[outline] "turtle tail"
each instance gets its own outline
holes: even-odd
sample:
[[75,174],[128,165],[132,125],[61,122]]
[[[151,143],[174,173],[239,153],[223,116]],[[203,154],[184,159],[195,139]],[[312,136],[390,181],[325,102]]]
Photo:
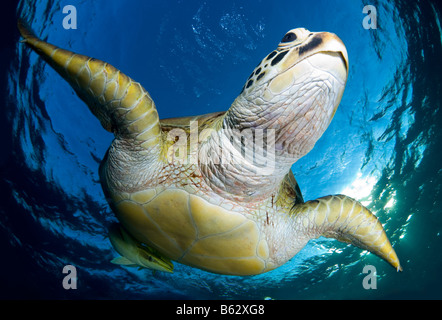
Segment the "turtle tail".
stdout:
[[306,235],[310,238],[315,238],[322,236],[333,238],[345,242],[350,243],[356,246],[369,251],[384,259],[398,271],[402,271],[399,260],[381,224],[375,215],[371,213],[368,209],[355,200],[343,195],[336,195],[324,197],[297,205],[291,211],[297,221],[296,225],[303,230]]
[[148,150],[152,147],[161,145],[161,129],[158,115],[155,105],[148,92],[139,84],[108,63],[62,49],[39,39],[19,20],[17,25],[24,40],[22,41],[37,53],[71,85],[79,97],[86,103],[93,114],[98,118],[105,129],[114,133],[117,137],[130,138],[138,141],[141,146]]

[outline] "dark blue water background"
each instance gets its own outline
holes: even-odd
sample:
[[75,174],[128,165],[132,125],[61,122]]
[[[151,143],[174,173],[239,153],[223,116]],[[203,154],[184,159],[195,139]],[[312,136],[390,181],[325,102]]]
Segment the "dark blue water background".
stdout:
[[[321,1],[272,0],[268,1],[48,1],[23,0],[17,7],[5,9],[7,37],[1,52],[6,73],[2,80],[2,136],[0,215],[0,298],[123,299],[265,299],[347,299],[442,298],[441,212],[442,160],[441,120],[442,52],[441,11],[436,1],[349,0]],[[337,193],[345,193],[363,202],[380,218],[405,270],[399,273],[375,256],[352,246],[324,238],[310,242],[305,249],[285,265],[266,274],[250,277],[220,276],[177,264],[173,275],[114,266],[109,261],[116,256],[106,236],[106,226],[115,220],[104,198],[98,178],[98,166],[112,139],[68,85],[34,53],[20,44],[15,24],[16,15],[28,21],[37,35],[61,47],[109,62],[144,85],[155,101],[161,117],[183,116],[226,110],[239,93],[247,77],[259,61],[275,48],[286,31],[296,27],[335,32],[348,47],[350,70],[346,91],[332,124],[310,153],[292,167],[306,199]],[[77,7],[77,30],[64,30],[62,8],[68,4]],[[63,266],[76,266],[78,278],[77,290],[63,290]],[[364,30],[362,9],[367,3],[377,8],[377,29]],[[377,290],[363,289],[363,266],[373,264],[377,270]]]

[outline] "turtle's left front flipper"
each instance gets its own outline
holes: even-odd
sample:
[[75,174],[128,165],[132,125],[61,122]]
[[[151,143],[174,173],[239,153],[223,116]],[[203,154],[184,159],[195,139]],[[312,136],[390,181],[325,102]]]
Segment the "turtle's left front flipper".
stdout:
[[402,271],[399,260],[379,220],[365,207],[355,200],[343,195],[338,195],[334,196],[328,196],[296,205],[292,210],[293,217],[297,222],[297,232],[303,233],[305,237],[310,239],[322,236],[333,238],[342,241],[350,243],[361,248],[366,249],[384,259],[398,271]]
[[162,147],[161,132],[158,114],[154,103],[149,94],[141,85],[122,73],[116,68],[105,62],[59,48],[39,39],[26,28],[20,20],[17,25],[25,43],[36,52],[58,72],[73,88],[81,99],[85,101],[91,111],[100,121],[104,128],[121,138],[128,138],[135,141],[150,153],[154,147],[158,148]]

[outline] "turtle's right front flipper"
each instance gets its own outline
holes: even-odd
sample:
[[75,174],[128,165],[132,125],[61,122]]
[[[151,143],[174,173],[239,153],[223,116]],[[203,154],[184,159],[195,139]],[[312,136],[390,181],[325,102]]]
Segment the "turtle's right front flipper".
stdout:
[[158,114],[154,103],[149,94],[141,85],[122,73],[116,68],[105,62],[74,53],[54,46],[39,39],[34,35],[19,21],[18,26],[24,42],[37,53],[57,71],[73,88],[81,99],[86,103],[94,115],[98,118],[105,129],[114,133],[117,137],[134,139],[148,152],[153,152],[152,148],[162,148],[161,131]]
[[342,195],[337,195],[333,196],[328,196],[296,205],[291,212],[292,216],[296,220],[297,232],[304,234],[307,240],[323,236],[337,239],[341,241],[346,242],[367,250],[377,255],[386,261],[398,271],[402,271],[399,260],[379,220],[370,211],[357,201],[349,197]]

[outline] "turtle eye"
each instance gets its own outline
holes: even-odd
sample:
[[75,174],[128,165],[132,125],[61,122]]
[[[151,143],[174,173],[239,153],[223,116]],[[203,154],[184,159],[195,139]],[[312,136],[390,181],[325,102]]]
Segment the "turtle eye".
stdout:
[[297,39],[297,37],[295,33],[291,32],[290,32],[286,34],[281,41],[281,43],[284,43],[291,42]]

